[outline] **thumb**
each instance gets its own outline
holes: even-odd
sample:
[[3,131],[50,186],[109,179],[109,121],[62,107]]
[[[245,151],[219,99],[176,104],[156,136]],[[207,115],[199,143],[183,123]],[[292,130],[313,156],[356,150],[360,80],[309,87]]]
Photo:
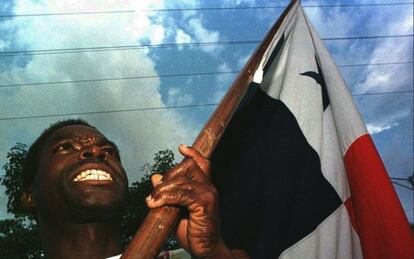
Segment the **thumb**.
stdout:
[[151,181],[154,188],[155,187],[159,185],[162,181],[161,179],[164,177],[160,174],[155,174],[157,173],[153,174],[151,177]]
[[190,158],[194,160],[198,166],[205,174],[209,174],[210,167],[209,160],[204,157],[203,156],[199,151],[191,147],[185,146],[187,145],[180,144],[178,148],[180,153],[187,158]]

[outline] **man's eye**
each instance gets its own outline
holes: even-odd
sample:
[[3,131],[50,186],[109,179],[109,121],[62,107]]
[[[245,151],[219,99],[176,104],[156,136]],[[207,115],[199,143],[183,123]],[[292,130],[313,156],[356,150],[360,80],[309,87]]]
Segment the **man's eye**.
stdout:
[[74,145],[73,145],[70,143],[61,143],[63,144],[59,144],[56,148],[56,151],[66,151],[73,150],[75,149]]
[[112,156],[116,156],[117,153],[115,149],[111,147],[105,147],[101,149],[109,155]]

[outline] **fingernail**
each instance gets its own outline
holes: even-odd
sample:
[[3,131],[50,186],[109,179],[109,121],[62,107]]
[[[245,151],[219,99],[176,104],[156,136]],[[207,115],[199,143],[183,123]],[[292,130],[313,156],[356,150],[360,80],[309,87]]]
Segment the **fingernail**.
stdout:
[[184,144],[180,144],[181,146],[187,148],[188,146]]
[[149,201],[152,200],[152,196],[150,195],[149,195],[145,198],[147,200],[145,201]]

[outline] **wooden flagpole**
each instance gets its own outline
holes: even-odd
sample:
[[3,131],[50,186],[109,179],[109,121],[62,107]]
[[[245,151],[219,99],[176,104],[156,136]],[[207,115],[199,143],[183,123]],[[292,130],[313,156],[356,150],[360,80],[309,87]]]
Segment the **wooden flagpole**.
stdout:
[[[214,150],[244,95],[253,79],[254,74],[264,54],[276,33],[279,29],[287,15],[294,5],[298,0],[292,0],[280,17],[267,34],[265,38],[256,50],[233,83],[231,87],[222,100],[194,142],[192,147],[198,150],[204,156],[209,158]],[[122,259],[152,259],[156,257],[161,249],[166,239],[175,227],[178,221],[180,209],[175,207],[165,206],[150,211],[121,258]]]

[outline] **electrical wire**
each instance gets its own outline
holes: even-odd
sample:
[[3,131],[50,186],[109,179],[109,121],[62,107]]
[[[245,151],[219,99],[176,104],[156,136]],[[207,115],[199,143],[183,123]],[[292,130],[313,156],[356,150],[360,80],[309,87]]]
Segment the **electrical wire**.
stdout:
[[25,119],[41,118],[56,117],[72,116],[79,115],[83,115],[106,114],[117,113],[132,112],[145,111],[162,110],[173,109],[184,108],[207,107],[211,106],[215,106],[219,103],[208,103],[204,104],[182,105],[169,106],[151,107],[146,107],[130,109],[107,110],[103,111],[78,112],[74,113],[54,114],[38,115],[34,115],[20,116],[0,118],[0,121],[12,120]]
[[365,39],[373,39],[388,38],[392,38],[409,37],[413,37],[414,35],[414,34],[408,34],[406,35],[385,35],[371,36],[367,36],[349,37],[334,37],[322,38],[322,40],[326,41],[343,40],[348,40]]
[[352,94],[352,96],[358,97],[362,96],[379,95],[396,94],[409,93],[413,93],[413,90],[403,90],[399,91],[393,91],[372,93],[364,93],[356,94]]
[[[176,8],[160,9],[124,10],[95,11],[72,12],[50,13],[44,13],[22,14],[0,14],[0,19],[10,18],[25,17],[57,16],[80,15],[91,15],[114,14],[120,14],[142,12],[174,12],[197,11],[215,11],[238,10],[249,10],[272,9],[282,9],[287,7],[285,6],[240,6],[236,7],[211,7],[189,8]],[[414,2],[402,2],[398,3],[382,3],[360,4],[334,4],[312,5],[301,5],[305,8],[335,8],[340,7],[344,8],[349,7],[370,7],[389,6],[393,6],[412,5]]]
[[[158,78],[170,78],[183,77],[202,76],[213,75],[232,74],[236,74],[241,72],[239,71],[216,71],[214,72],[207,72],[187,73],[175,74],[153,75],[140,76],[120,77],[104,78],[90,79],[70,80],[58,81],[36,82],[32,82],[16,84],[10,84],[0,85],[0,88],[7,88],[27,86],[46,85],[60,84],[79,83],[102,82],[110,81],[131,80],[149,79]],[[400,62],[373,63],[357,64],[338,65],[338,67],[342,67],[346,68],[353,67],[369,66],[390,65],[413,64],[413,61],[404,61]]]
[[[84,115],[107,114],[115,113],[136,112],[148,111],[161,110],[174,109],[185,108],[208,107],[215,106],[219,103],[206,103],[204,104],[178,105],[171,106],[149,107],[144,107],[129,109],[122,109],[110,110],[100,111],[78,112],[70,113],[56,114],[34,115],[7,117],[0,118],[0,121],[16,120],[25,119],[45,118],[52,117],[60,117],[71,116]],[[408,91],[397,91],[391,92],[373,93],[359,94],[358,96],[366,95],[392,94],[412,92],[414,91],[410,90]]]
[[[46,49],[30,50],[24,50],[6,51],[0,52],[0,57],[20,55],[34,55],[57,54],[79,53],[82,52],[92,52],[122,50],[128,50],[150,48],[165,48],[188,47],[201,47],[205,46],[228,45],[246,45],[257,44],[261,42],[260,40],[238,40],[236,41],[206,42],[182,43],[149,44],[135,45],[126,45],[104,46],[89,47],[67,48]],[[368,36],[346,37],[334,37],[322,38],[322,40],[327,41],[346,40],[369,39],[391,38],[412,37],[414,36],[414,34],[406,34],[402,35],[386,35]]]
[[176,74],[154,75],[141,76],[123,77],[104,78],[96,79],[73,80],[59,81],[40,82],[32,83],[12,84],[4,85],[0,85],[0,88],[8,88],[12,87],[31,86],[39,85],[62,84],[76,83],[99,82],[111,81],[128,80],[150,79],[157,78],[170,78],[179,77],[202,76],[209,75],[232,74],[236,74],[241,71],[224,71],[222,72],[210,72],[190,73]]
[[244,41],[233,41],[211,42],[205,42],[183,43],[175,43],[153,44],[129,45],[101,46],[91,47],[67,48],[46,49],[32,50],[26,50],[6,51],[0,52],[0,57],[8,56],[23,55],[34,55],[57,54],[79,53],[82,52],[93,52],[121,50],[129,50],[149,48],[164,48],[187,47],[200,47],[204,46],[227,45],[235,45],[256,44],[261,42],[258,40],[248,40]]

